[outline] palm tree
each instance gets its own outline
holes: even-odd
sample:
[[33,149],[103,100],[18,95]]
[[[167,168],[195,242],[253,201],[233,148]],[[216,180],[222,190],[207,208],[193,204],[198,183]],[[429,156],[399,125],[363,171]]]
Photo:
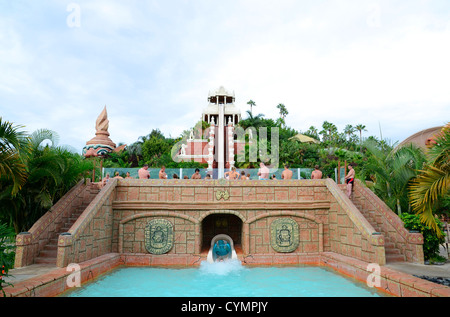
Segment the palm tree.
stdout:
[[361,124],[359,124],[355,126],[355,129],[359,131],[360,133],[360,144],[362,144],[362,131],[368,131],[364,128],[366,128],[366,126]]
[[252,107],[257,105],[256,104],[253,100],[251,100],[246,103],[249,105],[250,105],[250,111],[252,114]]
[[352,140],[351,139],[351,135],[356,131],[354,127],[352,125],[348,124],[347,124],[344,129],[344,133],[348,136],[348,141]]
[[17,130],[23,126],[13,126],[13,124],[7,121],[3,122],[0,116],[0,180],[2,181],[0,184],[0,190],[5,190],[5,182],[12,181],[11,194],[16,195],[17,193],[25,183],[27,178],[27,174],[26,167],[21,156],[28,154],[27,139],[24,132]]
[[409,196],[413,211],[421,215],[421,221],[434,230],[439,238],[443,235],[437,224],[433,213],[433,209],[437,205],[438,201],[449,194],[450,184],[450,125],[443,129],[440,136],[435,140],[436,142],[429,150],[427,154],[428,162],[410,186]]
[[408,189],[409,184],[418,174],[417,170],[422,166],[425,161],[425,157],[421,149],[413,145],[405,146],[399,149],[387,153],[378,147],[374,142],[366,141],[364,145],[367,149],[369,155],[367,164],[361,174],[368,173],[374,182],[373,190],[392,210],[396,210],[399,215],[409,208]]
[[27,230],[58,200],[81,179],[88,176],[87,173],[92,172],[93,165],[91,161],[85,159],[78,154],[71,152],[65,148],[57,146],[59,137],[56,133],[50,130],[43,129],[35,132],[28,138],[29,142],[27,146],[29,153],[21,158],[26,170],[26,180],[15,196],[11,195],[11,184],[5,188],[4,184],[9,185],[2,179],[1,185],[3,189],[0,193],[0,217],[14,226],[16,233]]
[[285,118],[289,113],[285,105],[281,103],[277,105],[277,109],[279,109],[280,117],[284,120]]
[[322,126],[323,130],[319,133],[325,136],[323,137],[327,139],[331,142],[334,138],[334,136],[337,131],[337,127],[334,124],[327,121],[324,121],[323,125]]
[[263,123],[262,119],[264,118],[264,114],[259,114],[255,116],[252,115],[252,112],[247,110],[247,115],[248,115],[246,119],[240,121],[238,125],[245,129],[246,129],[250,127],[255,127],[253,128],[258,129]]
[[318,140],[319,140],[319,136],[318,129],[313,126],[309,126],[311,127],[306,131],[305,130],[304,134],[314,138]]

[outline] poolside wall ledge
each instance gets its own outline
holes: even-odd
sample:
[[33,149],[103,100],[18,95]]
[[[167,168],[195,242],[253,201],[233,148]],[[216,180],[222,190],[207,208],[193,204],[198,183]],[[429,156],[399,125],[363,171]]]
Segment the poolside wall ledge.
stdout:
[[[190,255],[166,255],[162,257],[146,254],[127,254],[109,253],[90,260],[80,263],[81,273],[80,277],[81,285],[109,272],[115,268],[137,266],[174,267],[200,265],[197,257]],[[398,297],[450,297],[450,287],[430,282],[405,273],[399,272],[384,266],[380,266],[380,284],[378,290],[386,294]],[[55,270],[37,277],[15,283],[14,287],[5,287],[6,297],[52,297],[62,295],[73,288],[68,286],[67,280],[71,278],[72,271],[62,268],[55,268]],[[297,256],[298,264],[329,267],[339,273],[355,279],[362,283],[366,283],[372,271],[368,270],[369,263],[357,259],[332,252],[324,252],[316,254],[290,254],[286,257],[282,256],[286,260],[286,264],[290,264],[290,260]],[[242,264],[249,266],[264,265],[272,265],[279,263],[273,255],[262,255],[246,258],[247,262]],[[179,260],[172,261],[174,257]],[[165,257],[166,261],[162,261]]]
[[[56,265],[62,269],[73,263],[84,263],[111,254],[119,254],[127,266],[142,261],[148,265],[196,265],[206,256],[204,248],[209,245],[207,220],[221,217],[229,222],[238,222],[240,227],[233,238],[241,246],[240,257],[248,264],[258,263],[272,265],[276,264],[317,263],[323,254],[334,254],[366,263],[386,264],[390,251],[410,262],[423,264],[422,234],[408,232],[403,226],[401,220],[366,187],[357,180],[352,200],[345,195],[345,187],[338,185],[331,179],[311,180],[230,181],[226,180],[164,180],[112,179],[100,190],[98,184],[89,183],[90,188],[79,183],[59,204],[70,205],[68,201],[76,201],[75,206],[80,206],[79,200],[67,197],[85,197],[89,203],[70,229],[58,236]],[[170,222],[173,226],[173,246],[166,254],[156,255],[149,254],[145,231],[149,222],[156,219]],[[19,235],[16,242],[22,263],[32,264],[37,254],[36,249],[42,248],[43,242],[36,243],[37,224],[48,223],[38,234],[46,236],[55,230],[47,213],[29,232]],[[299,227],[298,232],[291,232],[298,241],[296,249],[283,252],[275,249],[273,242],[273,223],[277,220],[287,220]],[[94,196],[92,188],[98,191]]]

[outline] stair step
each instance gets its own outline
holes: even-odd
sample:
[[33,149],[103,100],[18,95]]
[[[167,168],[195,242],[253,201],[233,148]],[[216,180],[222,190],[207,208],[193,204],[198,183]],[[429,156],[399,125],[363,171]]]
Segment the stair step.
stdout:
[[47,244],[44,248],[43,250],[47,250],[48,251],[53,250],[57,250],[58,246],[55,244]]
[[393,249],[389,248],[385,248],[385,254],[388,255],[388,254],[390,255],[401,254],[400,250],[399,249],[391,248]]
[[57,254],[57,250],[42,250],[41,252],[40,250],[39,257],[50,258],[56,258]]
[[387,263],[398,262],[405,262],[405,256],[400,254],[386,254],[386,261]]
[[56,264],[56,258],[51,258],[37,257],[35,260],[35,264]]

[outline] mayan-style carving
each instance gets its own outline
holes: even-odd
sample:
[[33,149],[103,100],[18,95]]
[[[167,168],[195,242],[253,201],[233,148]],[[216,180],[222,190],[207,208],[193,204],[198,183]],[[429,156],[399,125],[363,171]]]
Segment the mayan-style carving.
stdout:
[[147,251],[152,254],[164,254],[168,252],[172,249],[174,240],[173,233],[173,226],[171,222],[165,219],[154,219],[149,221],[145,229],[145,246]]
[[295,251],[299,244],[299,228],[297,222],[292,219],[288,218],[280,218],[273,221],[271,225],[271,245],[274,250],[278,252],[286,253]]
[[219,190],[215,192],[216,198],[218,200],[225,199],[223,200],[228,200],[230,197],[230,195],[228,191],[226,190],[220,191],[222,190]]

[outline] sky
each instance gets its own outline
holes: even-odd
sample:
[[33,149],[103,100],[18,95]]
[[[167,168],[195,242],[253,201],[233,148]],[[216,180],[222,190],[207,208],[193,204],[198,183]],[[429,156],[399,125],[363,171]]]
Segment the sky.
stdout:
[[221,86],[235,93],[237,106],[245,119],[249,99],[255,101],[254,114],[263,113],[267,119],[280,117],[276,105],[283,103],[289,112],[285,124],[301,132],[313,125],[320,130],[324,121],[333,122],[341,133],[347,124],[367,126],[363,136],[375,136],[396,143],[424,129],[445,125],[450,119],[450,6],[447,0],[315,0],[281,0],[275,1],[257,0],[183,0],[149,1],[91,0],[75,1],[53,0],[0,0],[0,117],[30,133],[39,129],[51,129],[60,135],[59,145],[65,145],[80,153],[87,142],[95,136],[95,121],[105,106],[108,113],[110,138],[116,143],[130,144],[157,128],[167,137],[178,137],[184,131],[194,126],[207,106],[207,95]]

